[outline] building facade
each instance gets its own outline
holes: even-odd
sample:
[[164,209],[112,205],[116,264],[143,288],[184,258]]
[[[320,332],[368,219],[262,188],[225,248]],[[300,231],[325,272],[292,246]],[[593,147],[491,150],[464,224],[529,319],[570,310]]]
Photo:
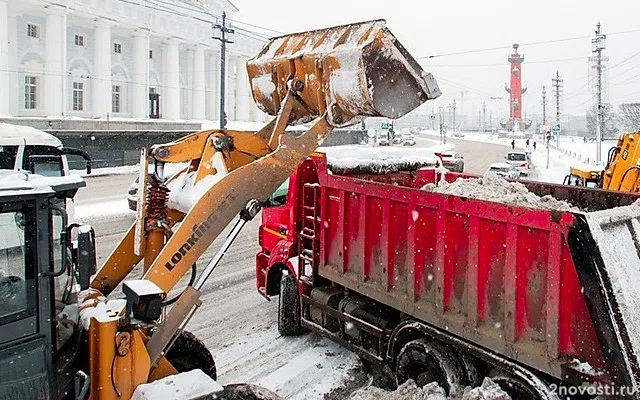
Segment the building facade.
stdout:
[[[214,25],[224,10],[232,22],[237,8],[228,0],[68,0],[61,2],[30,0],[0,0],[0,116],[19,117],[115,119],[119,118],[181,120],[219,120],[220,80],[220,42],[214,39]],[[235,27],[234,43],[227,46],[226,91],[226,119],[241,121],[264,121],[264,114],[257,109],[252,99],[245,65],[248,59],[258,53],[266,41],[265,37],[250,31]]]

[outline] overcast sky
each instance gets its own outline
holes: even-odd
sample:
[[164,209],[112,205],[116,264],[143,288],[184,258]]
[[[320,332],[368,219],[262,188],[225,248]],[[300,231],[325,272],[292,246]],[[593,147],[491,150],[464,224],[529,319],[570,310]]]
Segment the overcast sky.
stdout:
[[[561,108],[564,113],[583,114],[591,103],[588,82],[588,57],[592,56],[590,38],[594,33],[597,20],[601,21],[604,33],[608,34],[605,55],[609,57],[609,101],[616,106],[621,103],[640,100],[640,1],[549,0],[519,1],[492,0],[480,1],[338,0],[306,1],[294,0],[231,0],[240,10],[233,19],[287,33],[379,18],[386,19],[388,27],[415,58],[503,46],[508,48],[514,43],[521,43],[520,52],[526,57],[523,66],[523,82],[529,89],[523,98],[524,110],[528,115],[541,114],[541,94],[543,85],[547,86],[548,96],[551,100],[551,79],[557,69],[564,80],[564,97]],[[507,94],[503,88],[509,77],[508,56],[512,50],[505,49],[419,60],[424,68],[435,75],[444,94],[440,99],[429,103],[428,109],[446,106],[455,98],[460,105],[461,91],[465,91],[464,113],[476,116],[484,100],[496,116],[507,116]],[[534,45],[529,43],[570,38],[585,37],[581,39]],[[554,113],[555,108],[550,105],[546,115]],[[489,97],[503,97],[503,100],[490,100]],[[638,30],[630,33],[618,33],[630,30]]]

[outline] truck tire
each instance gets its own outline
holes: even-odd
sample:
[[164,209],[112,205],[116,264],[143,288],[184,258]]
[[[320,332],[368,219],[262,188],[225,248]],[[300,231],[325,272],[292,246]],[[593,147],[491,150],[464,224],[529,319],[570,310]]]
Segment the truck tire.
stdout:
[[557,396],[552,391],[548,389],[545,383],[537,379],[536,382],[530,383],[504,372],[500,372],[494,371],[494,373],[490,374],[490,378],[505,392],[513,399],[529,399],[533,400],[552,399],[557,399]]
[[166,355],[166,359],[174,366],[179,373],[186,372],[196,369],[200,369],[214,380],[217,380],[217,372],[214,358],[206,347],[203,342],[198,339],[193,333],[186,331],[182,331],[169,350]]
[[296,336],[302,334],[304,331],[301,325],[301,306],[300,297],[297,284],[293,276],[287,270],[283,271],[280,283],[280,290],[278,312],[278,331],[283,336]]
[[420,387],[432,382],[438,383],[445,391],[448,396],[453,385],[460,385],[465,386],[465,374],[462,366],[448,354],[448,349],[441,350],[434,344],[425,339],[418,339],[409,342],[401,349],[397,359],[396,368],[396,378],[399,386],[406,381],[411,379]]

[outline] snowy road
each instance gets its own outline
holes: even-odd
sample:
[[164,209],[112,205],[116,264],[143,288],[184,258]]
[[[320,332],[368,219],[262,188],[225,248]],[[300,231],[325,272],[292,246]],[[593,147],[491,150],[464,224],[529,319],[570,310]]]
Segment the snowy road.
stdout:
[[[295,338],[280,338],[276,327],[277,301],[268,302],[257,293],[254,282],[254,257],[257,251],[257,235],[258,217],[247,225],[203,290],[205,301],[188,326],[190,330],[205,342],[216,358],[221,383],[240,382],[256,383],[276,391],[288,399],[322,399],[334,388],[348,386],[354,389],[366,383],[367,378],[361,370],[356,356],[330,341],[311,333]],[[77,197],[77,212],[85,215],[84,219],[93,225],[97,233],[99,265],[103,262],[133,221],[133,213],[126,209],[126,190],[136,175],[129,174],[89,178],[87,188],[81,189]],[[491,163],[501,161],[509,148],[502,145],[450,140],[456,144],[456,151],[464,155],[467,172],[483,174]],[[221,243],[218,239],[200,261],[200,268],[207,263]],[[419,137],[417,148],[434,146],[435,140]],[[345,397],[337,392],[328,398],[337,399]],[[104,211],[106,207],[114,207],[111,214]]]

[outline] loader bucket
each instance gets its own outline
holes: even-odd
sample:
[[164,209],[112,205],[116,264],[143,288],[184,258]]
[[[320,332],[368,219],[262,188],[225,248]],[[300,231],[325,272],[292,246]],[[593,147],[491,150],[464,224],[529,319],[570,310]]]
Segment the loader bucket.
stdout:
[[428,100],[437,98],[441,93],[433,76],[424,71],[385,26],[385,20],[375,20],[277,37],[270,40],[258,55],[246,63],[254,100],[260,109],[266,113],[276,116],[289,89],[294,90],[304,106],[294,110],[289,122],[293,124],[305,123],[327,113],[327,121],[334,127],[349,126],[370,115],[396,119],[411,111]]

